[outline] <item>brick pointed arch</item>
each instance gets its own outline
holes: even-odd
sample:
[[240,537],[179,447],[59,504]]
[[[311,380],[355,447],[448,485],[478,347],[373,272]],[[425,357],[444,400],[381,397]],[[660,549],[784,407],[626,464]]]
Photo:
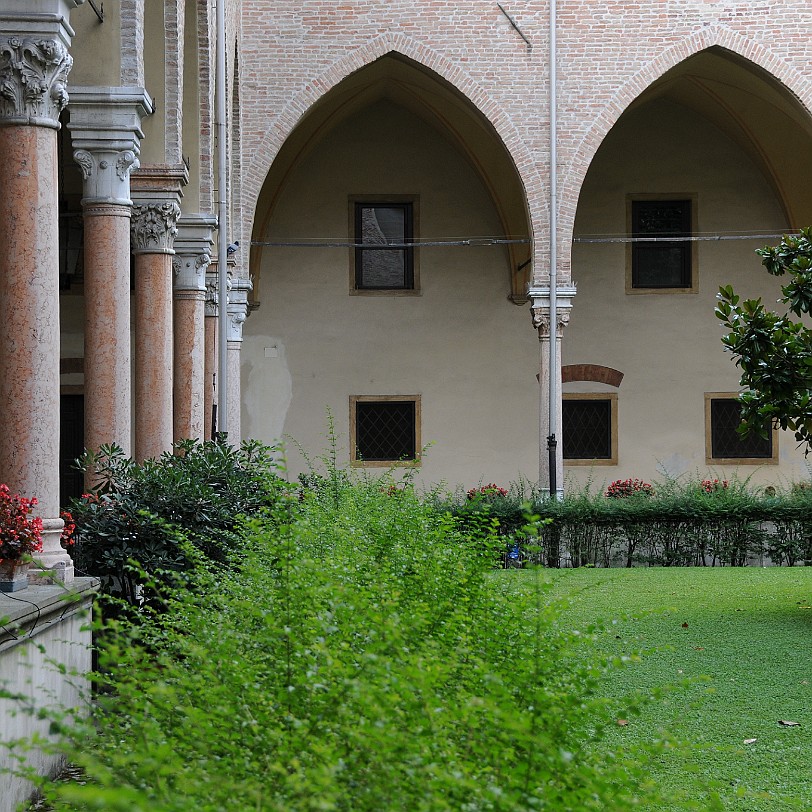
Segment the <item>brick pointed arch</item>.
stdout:
[[263,136],[254,146],[243,176],[243,212],[255,212],[261,190],[272,164],[287,138],[311,107],[344,79],[380,58],[392,53],[402,55],[430,70],[456,88],[492,126],[512,160],[523,186],[530,223],[531,236],[543,233],[547,219],[546,186],[531,152],[517,132],[509,116],[460,66],[431,48],[403,34],[388,32],[379,36],[333,63],[327,70],[307,84],[305,88],[282,109]]
[[692,56],[711,47],[718,46],[739,55],[768,73],[791,93],[808,113],[812,116],[812,78],[803,74],[772,52],[764,44],[717,25],[705,28],[668,48],[627,80],[618,90],[594,121],[575,151],[566,173],[560,180],[562,206],[559,215],[559,244],[562,269],[570,269],[571,244],[576,211],[582,185],[592,160],[607,134],[632,102],[636,99],[654,82],[671,69]]

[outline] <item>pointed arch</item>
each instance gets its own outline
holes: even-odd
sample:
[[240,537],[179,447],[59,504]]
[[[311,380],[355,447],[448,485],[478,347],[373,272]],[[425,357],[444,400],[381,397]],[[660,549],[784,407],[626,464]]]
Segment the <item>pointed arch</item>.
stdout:
[[[490,124],[513,162],[524,190],[532,237],[539,234],[547,218],[547,201],[544,192],[545,185],[530,151],[516,130],[509,116],[461,67],[427,46],[399,33],[387,32],[338,60],[310,83],[282,110],[253,149],[243,177],[244,211],[255,212],[261,190],[273,162],[288,137],[307,112],[342,81],[355,72],[383,57],[392,54],[403,56],[429,70],[454,87]],[[538,250],[535,246],[541,241],[534,240],[534,254]]]
[[721,26],[709,26],[670,47],[648,63],[624,83],[596,117],[576,149],[560,184],[562,201],[567,201],[559,213],[559,254],[564,269],[569,269],[573,228],[580,191],[590,165],[598,149],[609,132],[629,106],[657,80],[670,70],[694,55],[713,47],[718,47],[734,53],[767,73],[792,96],[805,111],[812,116],[812,80],[773,53],[764,45]]

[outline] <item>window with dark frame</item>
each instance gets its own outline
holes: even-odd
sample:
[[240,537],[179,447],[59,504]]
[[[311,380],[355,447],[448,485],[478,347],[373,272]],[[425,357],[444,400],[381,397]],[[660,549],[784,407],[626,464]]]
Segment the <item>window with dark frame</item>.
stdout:
[[354,215],[355,223],[355,288],[361,290],[414,290],[414,249],[410,245],[414,239],[413,226],[413,208],[411,202],[398,203],[382,202],[356,202]]
[[644,289],[669,289],[692,288],[692,243],[688,241],[670,241],[661,238],[690,236],[692,231],[691,200],[635,200],[631,202],[632,237],[660,238],[653,242],[632,242],[632,287]]
[[563,399],[562,425],[563,459],[611,459],[613,455],[612,442],[612,399],[577,399]]
[[743,436],[738,433],[738,428],[741,424],[741,406],[737,398],[710,398],[710,407],[711,459],[770,459],[773,455],[773,440],[772,431],[768,429],[766,438],[754,432]]
[[354,403],[354,424],[355,428],[354,441],[354,460],[365,462],[386,462],[415,461],[417,457],[417,405],[415,399],[403,400],[364,400],[356,399]]

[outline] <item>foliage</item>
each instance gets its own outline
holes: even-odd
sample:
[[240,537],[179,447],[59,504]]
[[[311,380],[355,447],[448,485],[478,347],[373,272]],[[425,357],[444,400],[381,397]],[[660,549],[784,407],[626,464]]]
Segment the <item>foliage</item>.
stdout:
[[766,435],[768,427],[776,425],[794,431],[796,439],[807,447],[807,454],[812,444],[812,330],[804,322],[792,319],[809,315],[812,307],[812,228],[801,229],[798,236],[785,236],[778,245],[757,250],[767,271],[774,276],[790,275],[790,281],[781,287],[782,296],[778,301],[788,307],[783,314],[767,309],[760,299],[740,299],[731,286],[720,287],[716,314],[729,332],[722,339],[724,346],[735,356],[742,373],[740,384],[746,390],[740,396],[743,418],[747,429]]
[[[480,528],[487,526],[486,518],[504,540],[505,553],[519,540],[522,559],[542,562],[550,566],[631,566],[637,564],[668,566],[740,566],[769,559],[778,564],[794,564],[802,561],[812,564],[812,489],[804,482],[779,493],[773,486],[762,490],[751,489],[746,481],[717,479],[667,480],[652,484],[633,479],[616,481],[605,489],[566,490],[563,500],[551,500],[511,487],[506,496],[494,495],[473,501],[458,495],[434,500],[435,510],[448,510],[458,518],[475,544]],[[522,539],[523,510],[529,498],[532,512],[550,523],[541,527],[541,538]]]
[[234,531],[239,515],[257,512],[273,502],[284,484],[274,473],[276,467],[268,448],[249,441],[236,448],[222,442],[188,441],[181,442],[172,453],[138,464],[126,457],[118,446],[103,446],[98,453],[86,453],[80,461],[82,471],[92,471],[97,488],[71,504],[77,541],[71,552],[79,570],[101,577],[106,589],[135,603],[140,600],[143,578],[138,569],[149,575],[185,571],[190,563],[187,550],[180,542],[185,538],[208,559],[221,565],[231,564],[239,551],[239,537]]
[[583,637],[558,624],[559,609],[545,601],[540,580],[522,596],[494,581],[490,569],[494,534],[480,546],[466,546],[457,520],[420,502],[409,486],[390,497],[388,477],[361,480],[281,495],[269,512],[245,524],[245,556],[239,569],[199,572],[193,589],[171,594],[165,612],[149,613],[139,625],[118,622],[106,627],[102,654],[104,687],[89,725],[64,731],[69,757],[85,769],[89,782],[47,788],[55,809],[167,812],[249,810],[405,810],[409,812],[628,809],[653,792],[646,778],[646,749],[596,747],[611,719],[594,690],[607,666],[578,658]]
[[31,515],[38,502],[35,497],[27,498],[12,493],[6,484],[0,484],[0,560],[18,560],[42,549],[42,534],[43,526],[41,517]]

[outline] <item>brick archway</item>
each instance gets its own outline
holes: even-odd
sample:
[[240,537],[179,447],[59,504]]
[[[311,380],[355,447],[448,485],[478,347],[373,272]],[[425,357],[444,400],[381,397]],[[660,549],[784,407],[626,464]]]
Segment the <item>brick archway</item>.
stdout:
[[[531,237],[536,237],[545,230],[548,217],[546,186],[531,152],[516,130],[509,116],[461,67],[436,51],[402,34],[387,32],[335,62],[288,103],[255,146],[243,176],[243,212],[255,212],[261,190],[273,162],[288,137],[311,107],[351,74],[389,54],[401,55],[428,69],[459,91],[482,116],[490,123],[512,161],[523,187],[528,214]],[[534,238],[534,255],[539,251],[537,247],[542,241]],[[534,256],[537,262],[541,256]]]
[[560,186],[559,237],[560,276],[569,282],[571,263],[571,245],[576,212],[581,188],[594,156],[608,133],[628,107],[654,82],[680,63],[702,51],[715,46],[737,54],[769,74],[795,97],[800,105],[812,116],[812,80],[773,53],[764,45],[721,26],[710,26],[670,47],[647,64],[624,83],[595,119],[568,164],[567,170],[559,182]]

